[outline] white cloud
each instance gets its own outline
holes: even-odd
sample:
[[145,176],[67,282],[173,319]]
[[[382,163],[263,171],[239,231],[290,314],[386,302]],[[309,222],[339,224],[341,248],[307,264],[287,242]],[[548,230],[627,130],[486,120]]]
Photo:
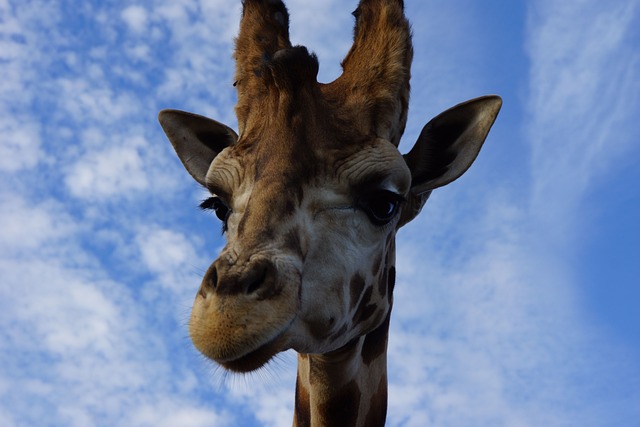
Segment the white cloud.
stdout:
[[131,426],[148,427],[174,427],[178,426],[183,427],[222,427],[235,425],[231,422],[231,418],[226,414],[219,414],[212,410],[208,409],[184,402],[176,402],[169,399],[164,399],[164,401],[150,403],[142,406],[136,409],[129,421]]
[[[167,57],[162,63],[162,81],[157,90],[158,97],[164,102],[168,100],[175,104],[166,107],[186,109],[210,116],[233,125],[235,119],[232,106],[234,102],[235,90],[232,86],[234,69],[232,59],[233,38],[237,31],[240,13],[240,3],[234,3],[234,7],[225,1],[212,1],[187,0],[179,2],[163,2],[154,8],[153,20],[158,23],[159,33],[169,40],[163,40],[158,47]],[[221,112],[217,110],[220,105],[229,106]]]
[[592,1],[558,3],[551,1],[539,1],[532,9],[529,32],[529,53],[532,59],[529,106],[532,116],[528,131],[528,138],[532,146],[534,183],[532,202],[537,214],[550,225],[556,220],[559,227],[565,227],[570,212],[562,211],[575,209],[585,191],[608,170],[613,160],[620,160],[636,141],[632,127],[624,127],[638,106],[637,94],[640,89],[640,84],[633,70],[640,66],[640,55],[629,41],[637,27],[638,4],[634,2],[615,1],[604,4]]
[[26,121],[21,123],[21,128],[11,124],[5,127],[5,123],[0,123],[0,133],[2,134],[3,142],[0,146],[0,170],[7,172],[15,172],[24,169],[30,169],[35,167],[41,159],[41,142],[37,123],[30,126],[25,126]]
[[196,237],[187,238],[187,236],[172,230],[157,228],[144,227],[136,237],[136,243],[140,252],[141,259],[147,270],[154,273],[157,278],[155,285],[160,285],[165,289],[171,291],[180,296],[189,300],[194,297],[199,283],[198,276],[193,272],[205,265],[212,260],[207,260],[196,251],[202,247],[202,242]]
[[127,25],[133,32],[141,34],[147,29],[148,21],[148,14],[145,8],[139,5],[133,5],[124,9],[121,14],[122,18]]
[[76,231],[71,219],[64,212],[52,217],[51,212],[57,212],[64,211],[62,204],[53,200],[40,201],[29,203],[22,197],[9,193],[0,193],[0,245],[0,256],[6,256],[11,253],[29,253],[35,250],[47,250],[49,242],[64,238],[72,237]]
[[195,250],[183,235],[170,230],[156,230],[149,231],[138,237],[138,243],[140,247],[143,259],[149,270],[162,274],[169,273],[182,266],[188,261],[193,261],[197,259],[195,255]]
[[86,65],[86,75],[80,78],[76,77],[69,79],[60,79],[55,83],[62,96],[58,101],[60,106],[69,118],[79,123],[101,123],[105,125],[122,124],[125,119],[137,116],[142,109],[138,98],[130,92],[117,92],[113,88],[97,82],[103,82],[106,78],[107,63],[93,62]]
[[40,135],[41,126],[25,109],[32,97],[27,88],[28,77],[32,74],[23,64],[29,63],[29,53],[31,46],[28,31],[21,26],[19,21],[10,11],[10,6],[6,4],[0,4],[0,14],[4,17],[0,23],[0,61],[2,65],[2,77],[0,81],[0,171],[13,172],[34,167],[40,159],[41,140]]
[[141,152],[147,144],[145,140],[139,137],[131,137],[124,144],[112,145],[106,140],[105,148],[89,151],[79,159],[70,169],[65,180],[68,187],[74,196],[89,199],[96,199],[130,195],[134,192],[144,191],[150,187],[149,178],[144,168]]
[[171,199],[179,186],[192,181],[183,172],[166,139],[160,132],[160,128],[155,119],[155,114],[148,114],[149,122],[145,127],[135,123],[112,130],[102,127],[89,127],[75,134],[70,140],[81,140],[80,144],[76,143],[68,150],[62,160],[64,167],[61,171],[64,175],[64,182],[70,193],[75,197],[96,203],[112,202],[124,199],[132,201],[151,197],[158,203]]

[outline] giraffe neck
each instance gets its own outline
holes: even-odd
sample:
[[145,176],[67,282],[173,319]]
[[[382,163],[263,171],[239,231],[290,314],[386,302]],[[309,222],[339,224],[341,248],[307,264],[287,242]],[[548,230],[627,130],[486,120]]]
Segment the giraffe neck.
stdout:
[[386,358],[390,311],[385,321],[374,331],[353,341],[342,348],[330,353],[314,355],[299,355],[295,402],[294,427],[349,426],[383,427],[385,423],[387,406],[387,373]]

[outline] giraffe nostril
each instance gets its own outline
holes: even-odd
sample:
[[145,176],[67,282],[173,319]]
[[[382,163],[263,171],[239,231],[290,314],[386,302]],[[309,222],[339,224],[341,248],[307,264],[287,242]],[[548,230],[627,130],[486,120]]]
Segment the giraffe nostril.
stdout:
[[212,291],[216,289],[218,285],[218,273],[214,263],[208,270],[203,280],[200,292],[201,296],[202,295],[206,298],[207,291]]
[[260,268],[256,268],[245,280],[245,294],[251,294],[257,291],[262,287],[266,280],[267,274],[267,266]]
[[204,286],[201,285],[200,289],[199,289],[198,293],[203,299],[207,299],[207,292]]
[[258,279],[249,284],[249,285],[246,290],[247,295],[248,294],[251,294],[258,290],[261,286],[263,281],[262,279]]
[[235,295],[242,294],[247,295],[257,294],[259,298],[263,298],[267,295],[270,295],[272,286],[275,282],[275,267],[271,261],[267,260],[261,260],[243,265],[227,266],[224,262],[220,263],[215,261],[204,276],[199,294],[205,298],[209,295],[214,293],[219,296],[228,295]]

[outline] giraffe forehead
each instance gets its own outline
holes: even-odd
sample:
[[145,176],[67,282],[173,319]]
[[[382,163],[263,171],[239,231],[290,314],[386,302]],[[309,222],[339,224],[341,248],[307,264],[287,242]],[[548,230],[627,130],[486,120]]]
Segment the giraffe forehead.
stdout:
[[395,146],[383,139],[376,139],[354,151],[344,156],[337,155],[328,162],[333,171],[338,182],[349,185],[358,190],[362,187],[369,187],[373,186],[403,194],[408,192],[411,181],[411,174],[403,158]]
[[206,185],[210,192],[226,199],[231,199],[231,197],[239,185],[245,181],[246,170],[240,157],[232,155],[231,148],[226,148],[217,156],[213,160],[208,170],[206,178]]
[[319,145],[301,138],[283,138],[284,142],[263,140],[255,141],[253,146],[247,143],[226,149],[213,161],[207,176],[207,184],[212,193],[227,196],[229,199],[258,190],[262,193],[272,193],[281,198],[296,198],[300,200],[305,188],[317,188],[316,193],[333,192],[347,195],[366,187],[376,187],[404,194],[408,192],[411,180],[410,172],[403,158],[395,146],[383,139],[373,139],[362,141],[333,141],[333,148],[327,151],[326,144]]

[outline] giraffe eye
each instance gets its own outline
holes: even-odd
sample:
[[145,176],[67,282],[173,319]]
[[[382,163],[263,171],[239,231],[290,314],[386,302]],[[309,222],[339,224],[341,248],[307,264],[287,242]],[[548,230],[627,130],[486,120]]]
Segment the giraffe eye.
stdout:
[[378,190],[360,199],[358,206],[366,213],[373,224],[378,225],[384,225],[390,222],[395,217],[398,212],[400,204],[404,198],[400,195],[386,190]]
[[228,218],[231,212],[230,208],[228,207],[226,203],[222,201],[219,197],[214,196],[205,200],[200,204],[200,208],[204,210],[209,210],[214,212],[218,219],[223,222],[223,226],[225,231]]

